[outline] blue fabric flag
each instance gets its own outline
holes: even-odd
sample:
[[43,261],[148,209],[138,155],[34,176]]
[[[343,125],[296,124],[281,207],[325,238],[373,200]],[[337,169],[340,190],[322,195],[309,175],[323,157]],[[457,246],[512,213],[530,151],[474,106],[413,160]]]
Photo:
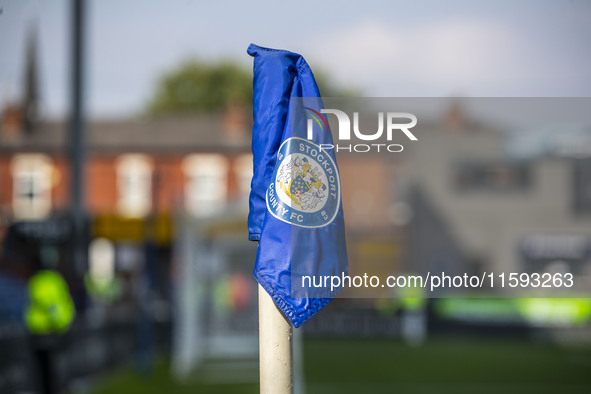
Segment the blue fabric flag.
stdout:
[[324,307],[342,289],[334,280],[322,278],[346,276],[348,266],[339,174],[333,150],[328,148],[334,143],[326,119],[321,112],[323,105],[312,71],[302,56],[288,51],[264,48],[251,44],[247,53],[254,57],[254,87],[253,104],[254,122],[252,144],[254,169],[250,198],[250,210],[248,219],[249,239],[259,241],[254,276],[294,326],[298,327]]

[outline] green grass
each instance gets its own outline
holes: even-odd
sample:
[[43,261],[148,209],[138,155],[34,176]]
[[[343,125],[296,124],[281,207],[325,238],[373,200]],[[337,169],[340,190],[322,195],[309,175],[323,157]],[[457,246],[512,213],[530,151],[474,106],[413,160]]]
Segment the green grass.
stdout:
[[[306,340],[304,348],[305,360],[305,375],[307,394],[402,393],[591,393],[591,347],[560,347],[556,345],[513,341],[453,340],[430,340],[424,346],[413,348],[394,340]],[[201,393],[223,394],[258,393],[256,363],[218,362],[201,367],[183,384],[170,379],[167,362],[159,361],[152,376],[143,378],[136,375],[131,368],[123,368],[97,381],[93,394],[130,393],[154,394]],[[240,379],[244,383],[222,383]]]

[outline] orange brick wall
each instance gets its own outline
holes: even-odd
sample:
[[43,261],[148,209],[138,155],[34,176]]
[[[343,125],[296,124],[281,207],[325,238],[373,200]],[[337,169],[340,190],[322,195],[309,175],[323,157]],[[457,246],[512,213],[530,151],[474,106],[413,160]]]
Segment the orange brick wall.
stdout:
[[2,211],[9,210],[12,198],[12,181],[10,169],[10,158],[6,157],[0,157],[0,210]]
[[117,189],[115,163],[116,157],[102,156],[92,156],[90,159],[86,169],[86,196],[87,206],[90,212],[94,214],[114,213],[117,195]]
[[391,199],[391,189],[392,180],[383,161],[378,156],[374,159],[368,158],[359,159],[351,157],[344,157],[338,162],[341,180],[343,209],[347,223],[358,229],[368,230],[386,228],[390,227],[387,210]]

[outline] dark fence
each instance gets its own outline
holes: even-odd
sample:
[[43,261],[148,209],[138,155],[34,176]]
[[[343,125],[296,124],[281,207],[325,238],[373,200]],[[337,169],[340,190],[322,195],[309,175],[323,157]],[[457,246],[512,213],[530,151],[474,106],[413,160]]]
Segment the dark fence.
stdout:
[[152,322],[140,321],[135,316],[122,319],[112,319],[100,324],[93,324],[89,321],[79,320],[68,333],[62,336],[31,337],[22,326],[10,325],[0,325],[0,394],[35,393],[39,392],[41,372],[35,354],[35,350],[41,348],[49,349],[51,356],[52,373],[58,387],[65,388],[75,379],[91,376],[123,363],[131,361],[134,357],[153,357],[155,352],[169,349],[170,322]]

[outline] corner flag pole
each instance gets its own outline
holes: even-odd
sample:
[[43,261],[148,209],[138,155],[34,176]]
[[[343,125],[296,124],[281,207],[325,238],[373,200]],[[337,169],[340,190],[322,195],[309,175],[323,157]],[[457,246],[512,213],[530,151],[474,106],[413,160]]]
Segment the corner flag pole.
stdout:
[[260,377],[260,394],[294,394],[293,354],[293,330],[292,325],[276,306],[270,296],[259,283],[258,289],[259,295],[259,355]]

